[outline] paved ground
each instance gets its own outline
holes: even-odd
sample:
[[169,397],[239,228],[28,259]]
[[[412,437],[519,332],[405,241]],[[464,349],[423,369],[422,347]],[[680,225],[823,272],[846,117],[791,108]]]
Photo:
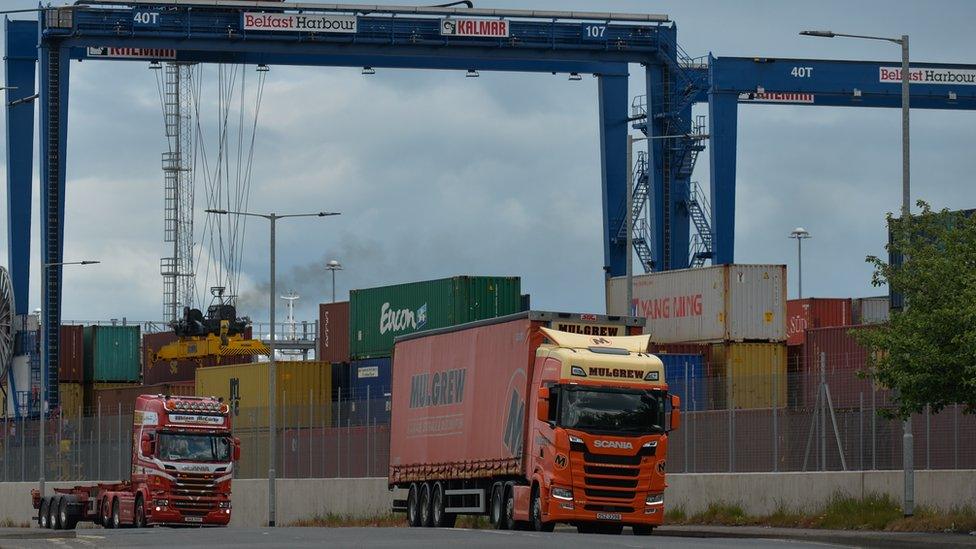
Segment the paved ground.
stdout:
[[[574,529],[562,528],[551,534],[484,530],[385,528],[172,529],[168,528],[105,530],[98,528],[80,529],[73,532],[32,529],[0,528],[0,548],[93,548],[97,547],[180,548],[204,547],[208,549],[229,548],[235,549],[274,547],[302,548],[325,547],[359,547],[401,549],[430,549],[452,546],[465,549],[490,548],[514,549],[544,547],[567,549],[672,547],[681,549],[716,548],[764,549],[782,547],[796,548],[851,547],[920,548],[976,546],[976,536],[957,535],[782,529],[739,527],[671,527],[662,528],[650,537],[634,537],[628,533],[618,536],[576,534]],[[45,539],[37,536],[58,536]]]

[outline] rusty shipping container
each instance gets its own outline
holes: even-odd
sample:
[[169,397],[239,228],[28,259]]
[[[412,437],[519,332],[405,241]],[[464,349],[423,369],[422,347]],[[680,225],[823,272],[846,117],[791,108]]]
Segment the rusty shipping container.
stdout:
[[125,413],[132,412],[137,396],[144,394],[154,395],[158,394],[178,396],[194,396],[194,382],[189,382],[179,382],[149,385],[133,385],[125,387],[97,387],[93,389],[94,403],[101,403],[103,414],[115,414],[120,409]]
[[[867,370],[869,352],[857,343],[851,332],[862,329],[874,329],[875,325],[856,325],[858,326],[830,327],[806,331],[804,370],[801,373],[804,406],[809,408],[815,405],[821,382],[821,370],[823,366],[823,379],[829,390],[834,409],[856,409],[860,407],[862,395],[866,406],[870,406],[875,386],[871,380],[860,378],[858,372]],[[875,395],[876,402],[881,402],[887,398],[887,391],[878,389],[879,394]],[[822,352],[824,356],[824,363],[820,364]]]
[[62,325],[60,329],[59,368],[59,382],[84,383],[84,327],[80,325]]
[[807,298],[805,299],[787,300],[787,345],[802,345],[804,341],[804,332],[808,329],[836,326],[844,326],[852,324],[852,300],[848,298]]
[[647,318],[645,333],[649,333],[653,343],[675,343],[736,341],[777,342],[786,340],[786,267],[782,265],[722,265],[713,267],[668,271],[637,276],[633,278],[633,302],[626,303],[626,277],[610,278],[607,283],[607,309],[610,314],[622,315],[631,312],[637,316]]
[[349,307],[349,301],[319,304],[319,330],[316,354],[316,360],[334,363],[342,363],[349,362],[350,358],[349,344],[350,340]]
[[[279,408],[278,423],[279,428],[292,428],[329,425],[331,421],[331,395],[332,363],[316,361],[276,361],[276,404]],[[196,394],[200,396],[212,396],[222,398],[231,404],[235,429],[266,429],[268,425],[269,372],[267,361],[247,364],[214,366],[196,369]]]

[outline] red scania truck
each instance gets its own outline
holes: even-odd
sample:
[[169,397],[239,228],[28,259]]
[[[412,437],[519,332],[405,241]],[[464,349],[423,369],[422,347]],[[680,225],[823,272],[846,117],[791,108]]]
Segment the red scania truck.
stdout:
[[494,528],[551,531],[556,523],[574,524],[580,532],[621,533],[627,525],[638,535],[648,535],[664,521],[665,460],[669,432],[679,425],[679,398],[668,393],[662,361],[647,352],[649,336],[625,335],[640,330],[642,319],[532,311],[398,338],[394,350],[389,488],[396,491],[393,510],[407,513],[409,526],[452,527],[459,514],[488,515]]
[[132,467],[129,481],[54,489],[54,495],[43,497],[36,489],[32,491],[32,505],[38,512],[38,523],[42,528],[72,529],[81,521],[90,521],[108,528],[129,526],[140,527],[155,525],[204,525],[227,526],[231,517],[231,483],[234,462],[240,458],[240,442],[231,434],[231,422],[228,404],[210,397],[143,395],[136,397],[133,421]]

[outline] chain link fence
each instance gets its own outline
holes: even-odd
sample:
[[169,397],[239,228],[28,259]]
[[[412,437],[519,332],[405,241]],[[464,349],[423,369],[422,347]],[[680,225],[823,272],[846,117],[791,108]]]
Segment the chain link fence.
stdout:
[[[901,469],[903,422],[883,418],[879,412],[891,408],[891,392],[857,375],[851,355],[823,355],[821,364],[801,368],[772,366],[767,372],[749,366],[690,361],[668,375],[672,390],[682,397],[682,427],[670,434],[668,470],[677,473],[870,470]],[[315,406],[310,396],[284,394],[279,401],[277,420],[276,470],[280,478],[385,477],[389,465],[390,397],[387,391],[377,398],[370,395],[344,395],[339,391],[330,406]],[[119,408],[79,410],[49,420],[46,429],[46,479],[51,480],[111,480],[128,478],[132,448],[132,409]],[[917,469],[976,469],[976,416],[964,414],[961,406],[951,406],[936,414],[927,411],[912,418],[914,437],[914,462]],[[39,478],[39,422],[35,420],[1,420],[0,477],[3,481],[31,481]],[[242,453],[234,472],[237,478],[266,478],[270,452],[267,408],[232,407],[235,435],[241,439]],[[750,372],[740,375],[735,368]]]

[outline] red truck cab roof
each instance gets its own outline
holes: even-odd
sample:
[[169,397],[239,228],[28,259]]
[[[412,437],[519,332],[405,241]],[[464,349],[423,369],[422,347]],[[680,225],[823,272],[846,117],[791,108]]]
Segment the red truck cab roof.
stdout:
[[215,429],[230,430],[229,406],[220,399],[212,397],[177,396],[157,394],[159,395],[140,395],[136,400],[134,414],[134,424],[146,426],[215,430]]

